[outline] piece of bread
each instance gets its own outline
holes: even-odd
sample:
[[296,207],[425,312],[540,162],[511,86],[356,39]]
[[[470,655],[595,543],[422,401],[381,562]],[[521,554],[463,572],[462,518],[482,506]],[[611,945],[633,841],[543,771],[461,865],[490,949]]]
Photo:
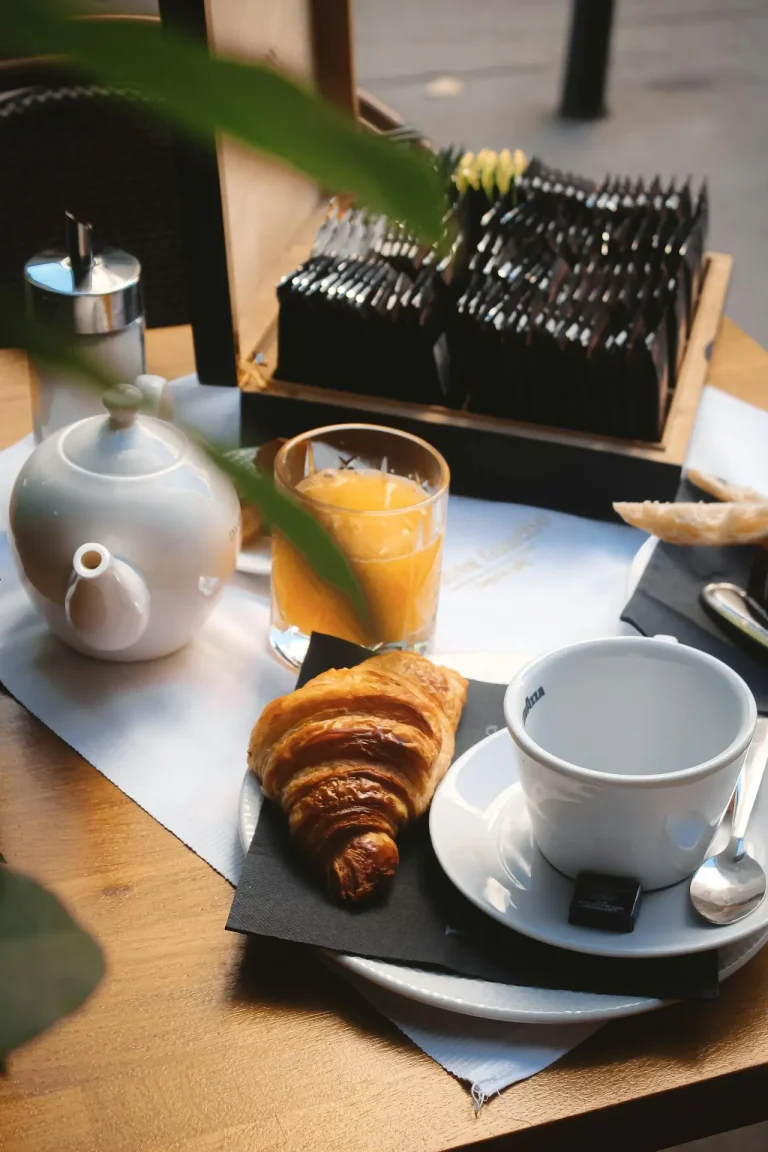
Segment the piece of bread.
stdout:
[[331,895],[343,901],[360,901],[380,891],[394,874],[399,858],[395,839],[400,828],[424,813],[453,756],[454,737],[466,697],[467,680],[413,653],[394,652],[375,656],[353,669],[330,670],[268,705],[252,731],[247,759],[266,796],[280,804],[288,818],[291,837],[310,863],[323,875]]
[[247,545],[259,538],[263,530],[263,522],[259,509],[254,506],[241,503],[241,546]]
[[[273,475],[275,458],[281,446],[285,443],[285,439],[278,438],[264,443],[258,449],[248,448],[234,450],[227,455],[239,463],[254,467],[257,470],[269,475]],[[264,521],[259,508],[248,503],[240,495],[241,519],[241,547],[250,544],[264,534],[269,534],[269,527]]]
[[614,509],[626,523],[650,533],[665,542],[680,545],[703,545],[716,546],[757,543],[768,537],[768,503],[662,503],[646,501],[642,503],[614,503]]
[[689,469],[686,473],[687,478],[698,488],[722,502],[735,503],[768,503],[768,495],[760,493],[753,489],[733,484],[722,479],[705,474],[694,469]]

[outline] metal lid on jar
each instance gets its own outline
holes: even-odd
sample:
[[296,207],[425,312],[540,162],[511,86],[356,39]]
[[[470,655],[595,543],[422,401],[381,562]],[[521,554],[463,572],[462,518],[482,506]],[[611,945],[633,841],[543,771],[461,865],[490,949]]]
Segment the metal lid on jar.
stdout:
[[99,334],[123,329],[143,314],[140,282],[141,266],[136,258],[118,249],[106,248],[97,255],[92,251],[91,226],[79,223],[67,212],[67,251],[46,251],[30,259],[25,266],[28,311],[32,318],[44,322],[54,322],[77,334]]

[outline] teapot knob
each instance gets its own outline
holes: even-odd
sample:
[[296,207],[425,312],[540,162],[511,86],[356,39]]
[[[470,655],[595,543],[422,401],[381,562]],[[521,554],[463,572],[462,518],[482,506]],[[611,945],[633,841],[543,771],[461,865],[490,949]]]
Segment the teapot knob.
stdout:
[[121,384],[107,391],[103,397],[103,403],[109,414],[109,427],[114,430],[124,429],[132,426],[144,402],[144,395],[140,388],[133,384]]

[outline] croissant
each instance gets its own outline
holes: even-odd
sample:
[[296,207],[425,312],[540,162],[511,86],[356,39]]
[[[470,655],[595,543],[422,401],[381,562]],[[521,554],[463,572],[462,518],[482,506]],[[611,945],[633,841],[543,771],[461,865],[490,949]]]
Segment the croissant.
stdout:
[[395,841],[399,828],[423,814],[452,759],[455,733],[466,697],[467,680],[413,653],[393,652],[375,656],[353,669],[328,670],[290,694],[274,700],[264,711],[251,733],[248,761],[266,796],[278,803],[288,817],[291,838],[311,864],[323,875],[332,897],[357,902],[378,892],[394,874],[400,856]]

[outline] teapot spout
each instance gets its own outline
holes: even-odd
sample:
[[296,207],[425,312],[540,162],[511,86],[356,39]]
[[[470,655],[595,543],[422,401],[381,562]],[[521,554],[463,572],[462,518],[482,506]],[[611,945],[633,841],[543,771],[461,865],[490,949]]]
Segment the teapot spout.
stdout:
[[133,645],[143,634],[149,619],[149,593],[142,577],[128,564],[112,556],[107,548],[97,543],[86,543],[77,548],[73,558],[73,571],[65,602],[67,621],[80,642],[97,653],[120,652]]

